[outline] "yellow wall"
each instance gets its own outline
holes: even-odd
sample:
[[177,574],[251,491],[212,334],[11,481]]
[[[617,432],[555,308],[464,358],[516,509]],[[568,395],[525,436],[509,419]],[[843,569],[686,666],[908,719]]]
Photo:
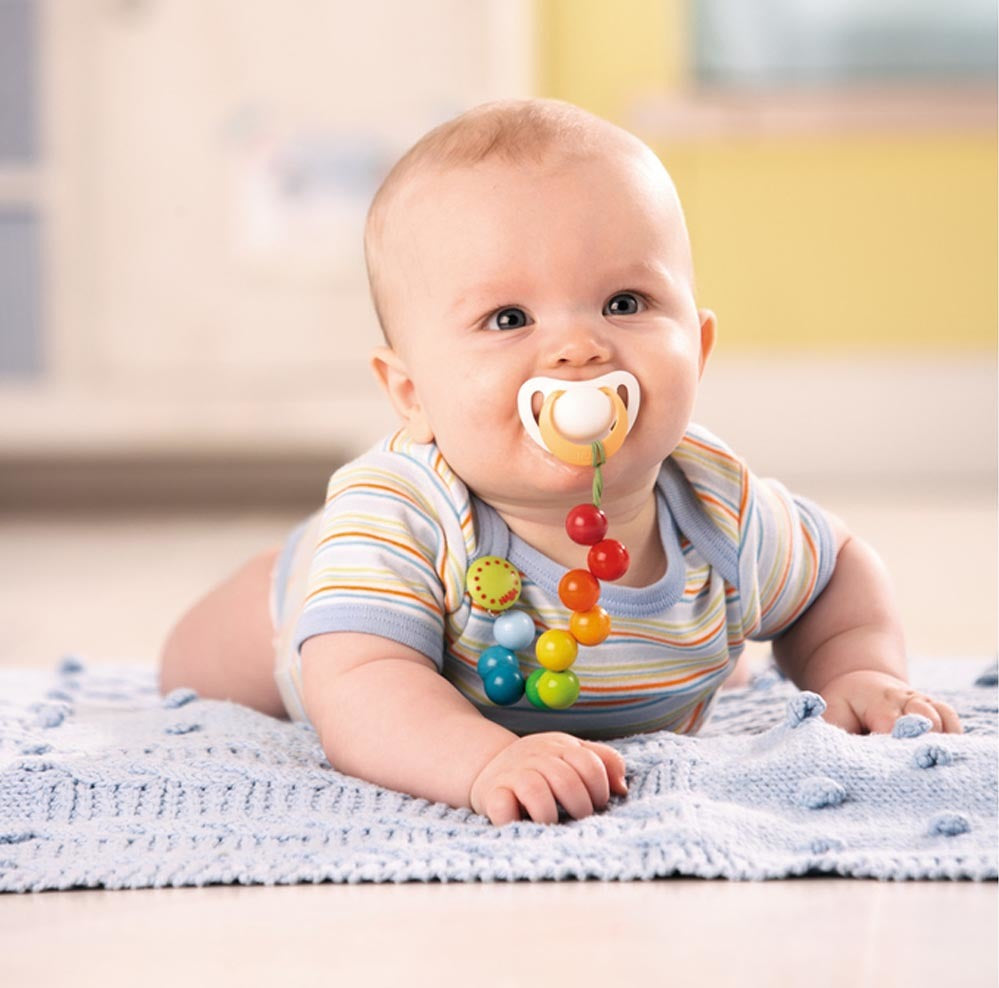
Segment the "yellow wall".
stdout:
[[[771,138],[681,138],[666,145],[649,140],[675,178],[685,207],[697,264],[698,302],[716,310],[726,349],[775,345],[829,348],[852,345],[993,348],[997,326],[996,133],[923,133],[871,135],[783,135]],[[687,85],[689,56],[687,0],[538,0],[540,94],[566,99],[628,127],[633,101],[668,96]]]

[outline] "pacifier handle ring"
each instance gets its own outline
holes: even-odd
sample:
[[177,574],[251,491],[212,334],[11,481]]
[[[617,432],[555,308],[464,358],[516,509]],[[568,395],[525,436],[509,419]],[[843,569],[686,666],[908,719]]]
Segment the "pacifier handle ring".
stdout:
[[[538,427],[546,446],[551,453],[564,462],[579,466],[589,466],[593,464],[592,444],[578,444],[564,438],[553,424],[554,404],[566,391],[558,390],[553,392],[545,399],[539,416]],[[608,388],[602,386],[599,390],[607,395],[614,407],[615,422],[608,436],[602,441],[606,457],[610,458],[622,445],[628,430],[628,422],[627,409],[620,395]]]

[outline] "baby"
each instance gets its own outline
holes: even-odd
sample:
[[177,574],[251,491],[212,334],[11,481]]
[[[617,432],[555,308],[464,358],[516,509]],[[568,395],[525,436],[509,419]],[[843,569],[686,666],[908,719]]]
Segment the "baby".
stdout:
[[[961,731],[954,709],[908,687],[903,638],[887,575],[876,554],[837,519],[773,481],[759,480],[723,442],[690,421],[701,373],[716,341],[716,317],[696,305],[690,245],[675,187],[656,155],[636,137],[567,103],[534,100],[491,102],[427,133],[397,164],[374,197],[364,246],[374,303],[387,342],[372,354],[373,370],[404,424],[399,431],[332,475],[325,507],[298,526],[286,542],[257,556],[192,608],[171,632],[162,654],[161,689],[183,686],[312,724],[333,767],[386,787],[484,814],[497,826],[526,816],[541,823],[586,816],[627,792],[624,760],[604,739],[661,729],[695,733],[748,640],[772,639],[775,660],[796,685],[824,696],[827,720],[851,732],[887,732],[902,713],[925,715],[937,731]],[[612,617],[609,637],[577,654],[579,698],[566,709],[541,709],[526,697],[502,706],[488,700],[476,663],[494,640],[496,616],[466,591],[468,568],[487,555],[508,560],[523,582],[519,604],[538,630],[566,627],[569,613],[557,590],[565,570],[587,568],[587,547],[567,537],[566,513],[589,500],[595,467],[565,462],[533,434],[541,405],[558,384],[621,396],[615,426],[627,406],[628,434],[602,467],[608,535],[629,548],[631,564],[620,581],[600,584],[600,604]],[[524,675],[540,666],[529,646],[517,655]],[[525,382],[530,403],[517,402]]]

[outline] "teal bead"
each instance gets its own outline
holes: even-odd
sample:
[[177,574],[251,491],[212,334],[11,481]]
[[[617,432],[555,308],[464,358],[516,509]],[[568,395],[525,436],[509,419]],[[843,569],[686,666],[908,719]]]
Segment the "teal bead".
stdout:
[[484,687],[486,695],[496,705],[510,705],[515,703],[523,696],[525,687],[524,679],[518,668],[499,667],[484,677]]
[[509,610],[496,619],[493,626],[494,635],[498,644],[514,651],[525,649],[533,643],[535,634],[534,622],[524,610]]
[[502,669],[512,669],[517,670],[519,666],[517,658],[513,651],[500,645],[494,645],[484,650],[480,656],[477,665],[477,673],[484,679],[493,673]]
[[542,669],[534,670],[529,676],[525,684],[525,693],[530,703],[535,707],[542,710],[550,709],[538,695],[537,686],[538,679],[548,670]]

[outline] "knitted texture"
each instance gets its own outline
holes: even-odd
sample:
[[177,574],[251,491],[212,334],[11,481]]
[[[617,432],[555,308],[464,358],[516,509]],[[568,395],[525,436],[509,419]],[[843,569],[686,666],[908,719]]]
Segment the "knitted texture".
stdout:
[[661,732],[612,742],[627,760],[630,795],[589,818],[549,826],[523,821],[498,829],[477,814],[386,790],[332,770],[311,728],[274,719],[233,703],[201,700],[189,689],[158,697],[152,668],[102,665],[89,669],[71,657],[56,671],[0,670],[0,891],[85,887],[130,888],[237,883],[582,879],[631,880],[674,875],[758,879],[825,873],[853,877],[980,879],[996,878],[996,689],[990,684],[933,691],[959,709],[967,732],[961,736],[932,734],[922,717],[900,718],[892,735],[852,736],[822,721],[823,699],[799,691],[772,673],[757,678],[750,688],[723,692],[705,729],[695,738]]

